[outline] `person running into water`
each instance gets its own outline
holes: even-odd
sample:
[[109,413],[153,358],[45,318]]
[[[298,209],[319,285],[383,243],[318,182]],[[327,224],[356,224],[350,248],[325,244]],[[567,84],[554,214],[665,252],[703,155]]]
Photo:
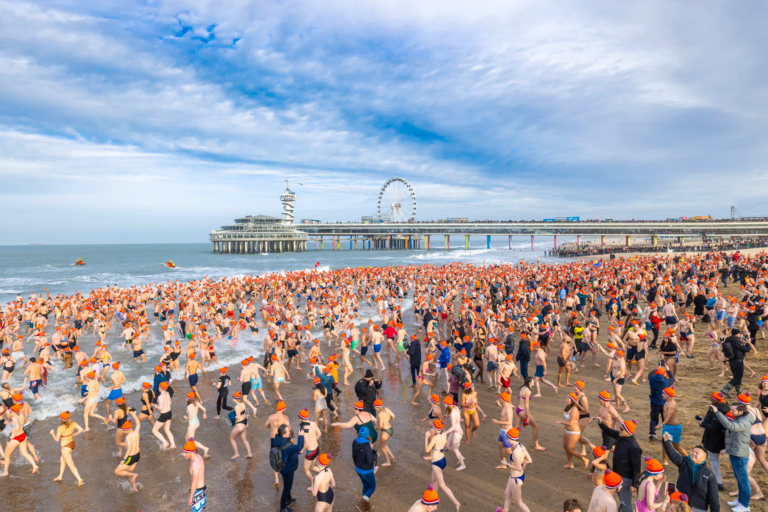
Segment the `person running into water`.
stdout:
[[333,457],[329,454],[320,454],[317,461],[316,475],[311,480],[311,491],[313,495],[317,497],[317,503],[315,507],[315,512],[332,512],[335,497],[333,489],[336,485],[332,470],[328,467]]
[[75,445],[74,437],[80,434],[84,431],[80,425],[70,419],[71,414],[68,410],[59,414],[60,425],[55,432],[52,429],[50,432],[55,442],[60,442],[61,449],[60,466],[60,471],[58,477],[53,480],[56,482],[62,481],[65,469],[67,466],[78,482],[78,486],[82,486],[84,482],[80,476],[72,458],[72,454],[75,449]]
[[[202,410],[204,420],[207,419],[207,412],[199,398],[195,391],[187,393],[186,398],[187,402],[186,411],[187,412],[183,419],[187,421],[188,423],[185,439],[195,439],[196,430],[199,428],[200,424],[198,416],[200,410]],[[201,444],[199,440],[195,440],[196,447],[204,450],[204,458],[209,458],[209,448]]]
[[[162,443],[161,450],[166,450],[170,448],[176,448],[174,439],[170,429],[172,417],[171,404],[171,397],[168,391],[169,387],[168,382],[162,382],[159,386],[160,393],[157,399],[157,407],[160,413],[152,429],[152,434]],[[160,432],[161,427],[168,438],[167,441]]]
[[457,512],[460,510],[461,504],[455,497],[451,490],[447,486],[444,480],[443,471],[446,466],[446,459],[444,454],[446,442],[446,437],[443,432],[444,422],[440,420],[433,420],[430,431],[425,432],[425,451],[430,454],[432,470],[432,487],[439,486],[446,494],[456,507]]
[[251,459],[252,455],[249,443],[246,436],[248,423],[247,411],[242,392],[236,392],[232,395],[235,402],[234,410],[229,413],[229,417],[233,424],[233,428],[230,434],[229,439],[234,451],[234,456],[230,458],[233,460],[239,457],[238,447],[236,441],[238,436],[246,449],[246,459]]
[[374,405],[378,422],[378,429],[381,433],[379,439],[379,450],[386,457],[386,462],[380,465],[383,467],[390,466],[395,459],[388,445],[388,442],[393,435],[392,420],[394,420],[396,416],[391,410],[385,407],[381,399],[375,399]]
[[509,511],[512,503],[524,512],[530,512],[530,510],[522,500],[522,487],[525,480],[525,466],[533,462],[527,450],[519,441],[519,429],[515,428],[511,428],[504,433],[509,443],[511,450],[509,457],[510,462],[508,466],[511,472],[504,494],[504,510]]
[[140,432],[141,424],[134,412],[130,412],[134,419],[133,422],[129,420],[125,422],[121,428],[127,434],[125,439],[126,451],[126,456],[120,463],[113,473],[118,476],[128,477],[131,488],[134,492],[138,492],[137,482],[138,474],[134,473],[136,466],[140,459]]
[[204,475],[205,471],[203,458],[197,452],[198,445],[192,438],[185,443],[183,450],[184,458],[190,461],[190,475],[191,479],[190,488],[190,495],[187,503],[191,506],[193,512],[201,512],[207,505],[207,488]]

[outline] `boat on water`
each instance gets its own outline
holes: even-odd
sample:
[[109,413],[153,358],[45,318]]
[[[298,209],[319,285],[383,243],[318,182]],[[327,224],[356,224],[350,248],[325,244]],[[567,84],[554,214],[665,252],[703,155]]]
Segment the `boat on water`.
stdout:
[[78,266],[82,266],[87,264],[82,260],[83,259],[78,258],[74,264],[74,265]]
[[169,260],[169,261],[164,264],[169,268],[176,268],[176,264]]

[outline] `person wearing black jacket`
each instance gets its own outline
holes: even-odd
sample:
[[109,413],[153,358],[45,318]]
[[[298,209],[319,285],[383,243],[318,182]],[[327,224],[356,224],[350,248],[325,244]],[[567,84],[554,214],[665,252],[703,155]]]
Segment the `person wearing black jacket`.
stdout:
[[[716,478],[719,490],[724,490],[720,469],[720,454],[725,448],[725,437],[726,431],[713,410],[709,409],[703,420],[698,420],[700,426],[705,430],[702,439],[702,445],[708,452],[708,458],[712,467],[712,471]],[[725,399],[725,395],[720,392],[716,392],[711,396],[712,404],[716,406],[719,412],[725,415],[731,410]]]
[[516,360],[520,362],[520,372],[524,380],[528,377],[528,366],[530,359],[531,355],[530,344],[525,333],[521,334],[521,339],[516,356]]
[[304,449],[304,435],[298,436],[298,442],[295,446],[291,440],[291,431],[289,425],[281,425],[274,439],[274,445],[281,449],[284,466],[280,472],[283,478],[283,489],[280,500],[280,512],[294,512],[289,506],[297,501],[291,495],[295,472],[298,468],[298,454]]
[[678,491],[688,496],[688,505],[696,512],[709,510],[713,512],[720,512],[720,507],[717,484],[713,472],[706,466],[707,452],[703,447],[696,446],[686,458],[681,455],[673,448],[671,441],[672,437],[670,433],[665,433],[663,443],[664,450],[668,457],[678,468],[678,477],[676,485]]
[[728,358],[728,362],[732,373],[732,378],[724,387],[721,391],[726,397],[730,397],[729,391],[735,387],[738,394],[742,393],[741,387],[744,370],[744,359],[746,354],[751,351],[752,345],[743,343],[739,336],[739,329],[731,329],[732,334],[723,341],[722,351],[724,356]]
[[382,385],[381,381],[374,379],[374,374],[369,368],[366,372],[364,377],[357,382],[354,389],[357,398],[363,402],[364,406],[364,410],[375,416],[377,415],[373,404],[378,396],[378,390],[381,389]]
[[641,472],[642,450],[635,438],[634,433],[636,426],[636,421],[624,421],[621,425],[621,430],[615,430],[606,426],[599,418],[595,418],[598,422],[600,428],[606,436],[616,439],[616,443],[613,450],[613,471],[622,477],[623,482],[618,494],[620,502],[619,512],[634,512],[632,487],[637,485]]
[[509,331],[504,340],[504,349],[505,353],[510,354],[514,353],[516,340],[515,341],[514,329],[514,325],[510,324],[508,328]]
[[411,341],[407,352],[407,356],[410,363],[410,368],[412,380],[412,384],[411,388],[414,388],[416,384],[416,379],[420,366],[422,363],[422,354],[420,341],[416,339]]

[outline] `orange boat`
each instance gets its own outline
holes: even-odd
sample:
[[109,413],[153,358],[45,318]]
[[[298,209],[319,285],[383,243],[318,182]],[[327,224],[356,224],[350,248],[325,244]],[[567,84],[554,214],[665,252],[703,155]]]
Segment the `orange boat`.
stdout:
[[171,261],[167,261],[169,262],[166,262],[166,266],[169,268],[176,268],[176,264]]
[[75,263],[76,266],[82,266],[87,264],[81,259],[77,259]]

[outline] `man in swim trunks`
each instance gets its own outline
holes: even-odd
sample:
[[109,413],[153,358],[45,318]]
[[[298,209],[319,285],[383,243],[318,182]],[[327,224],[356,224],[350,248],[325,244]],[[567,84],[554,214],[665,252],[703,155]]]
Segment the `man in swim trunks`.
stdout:
[[200,512],[204,510],[207,504],[207,488],[205,484],[204,475],[205,471],[204,464],[204,459],[197,452],[197,447],[194,440],[189,440],[183,448],[183,455],[185,459],[190,460],[190,475],[191,479],[190,492],[188,503],[192,508],[192,512]]
[[202,399],[199,394],[196,387],[199,377],[197,373],[198,369],[205,375],[204,367],[196,360],[196,355],[194,352],[189,354],[185,368],[184,378],[188,377],[188,381],[191,388],[195,393],[202,404]]
[[[655,428],[662,427],[662,436],[667,433],[671,435],[671,442],[674,448],[684,457],[689,456],[681,444],[681,438],[683,429],[678,419],[678,406],[675,400],[676,393],[674,388],[668,387],[663,390],[663,395],[665,402],[662,416],[665,420]],[[664,451],[662,464],[667,464],[668,462],[666,451]]]
[[123,396],[122,385],[125,381],[125,377],[123,373],[120,369],[120,363],[115,361],[112,365],[113,372],[111,376],[112,386],[109,394],[106,400],[106,410],[107,416],[110,416],[110,405],[112,400],[116,400]]
[[[161,449],[164,450],[171,448],[176,448],[175,442],[172,434],[170,430],[172,417],[171,404],[172,400],[168,390],[169,386],[167,381],[162,381],[159,386],[160,393],[158,397],[157,408],[161,413],[153,426],[152,433],[162,444]],[[159,431],[164,428],[165,433],[168,437],[169,443]]]
[[125,421],[120,428],[127,434],[124,440],[126,448],[126,457],[122,460],[114,471],[115,475],[120,476],[129,477],[131,487],[134,492],[140,491],[136,485],[136,481],[138,474],[133,472],[140,459],[140,431],[141,423],[135,413],[135,411],[130,411],[134,421]]
[[312,471],[319,471],[315,462],[319,454],[319,440],[321,436],[321,432],[316,423],[309,419],[309,410],[303,409],[298,414],[300,423],[299,428],[299,435],[303,435],[305,440],[304,448],[305,452],[303,470],[309,481],[309,487],[306,489],[311,492],[313,479]]
[[248,396],[252,391],[253,376],[251,372],[252,370],[248,359],[241,360],[241,373],[238,379],[241,384],[241,395],[244,402],[253,412],[253,416],[256,417],[257,409],[248,400]]
[[29,375],[29,389],[37,400],[40,398],[39,394],[42,383],[42,373],[43,367],[34,356],[29,359],[29,364],[22,373],[23,376]]
[[511,451],[512,446],[506,436],[506,431],[512,428],[514,417],[511,401],[511,395],[507,392],[499,394],[502,404],[500,420],[492,419],[492,423],[499,425],[500,431],[498,439],[501,465],[495,467],[498,469],[503,469],[509,466],[507,459]]

